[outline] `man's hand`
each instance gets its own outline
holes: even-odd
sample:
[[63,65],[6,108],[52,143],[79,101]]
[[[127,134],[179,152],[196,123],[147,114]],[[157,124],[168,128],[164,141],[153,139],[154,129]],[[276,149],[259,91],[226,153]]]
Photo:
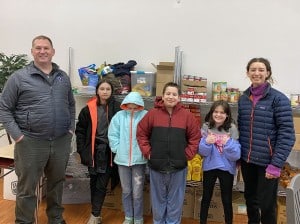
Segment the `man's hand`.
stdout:
[[16,140],[15,139],[15,143],[17,143],[21,141],[24,137],[24,135],[21,136],[21,137]]

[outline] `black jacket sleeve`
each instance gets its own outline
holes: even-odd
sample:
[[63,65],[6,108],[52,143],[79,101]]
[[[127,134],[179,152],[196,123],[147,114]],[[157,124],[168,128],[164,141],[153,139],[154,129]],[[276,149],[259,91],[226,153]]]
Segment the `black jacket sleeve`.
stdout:
[[88,166],[92,166],[92,162],[91,143],[91,121],[88,107],[86,105],[81,111],[78,117],[78,121],[76,125],[76,131],[75,129],[77,147],[77,151],[79,154],[81,159],[81,163]]

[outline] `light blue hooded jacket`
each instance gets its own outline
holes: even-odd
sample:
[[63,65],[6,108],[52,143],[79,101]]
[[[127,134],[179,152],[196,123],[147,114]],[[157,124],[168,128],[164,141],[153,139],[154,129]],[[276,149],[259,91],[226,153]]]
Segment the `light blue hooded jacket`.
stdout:
[[[144,116],[148,112],[144,108],[144,102],[141,96],[138,92],[130,92],[124,99],[121,104],[121,108],[122,110],[115,114],[111,121],[109,126],[108,133],[109,144],[112,152],[116,153],[114,160],[115,164],[126,166],[131,166],[139,164],[146,164],[147,161],[142,154],[136,139],[136,134],[137,126],[139,122]],[[131,103],[139,106],[136,110],[132,111],[127,108],[127,104]]]

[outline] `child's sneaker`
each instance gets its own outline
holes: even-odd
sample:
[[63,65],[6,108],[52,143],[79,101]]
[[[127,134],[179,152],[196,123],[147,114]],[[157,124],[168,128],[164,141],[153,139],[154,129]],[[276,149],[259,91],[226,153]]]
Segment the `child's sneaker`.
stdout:
[[87,223],[88,224],[101,224],[102,222],[102,218],[100,216],[96,217],[92,214],[91,215]]
[[139,219],[141,220],[134,220],[134,224],[144,224],[143,219]]
[[134,218],[125,217],[125,219],[122,224],[134,224],[133,219]]

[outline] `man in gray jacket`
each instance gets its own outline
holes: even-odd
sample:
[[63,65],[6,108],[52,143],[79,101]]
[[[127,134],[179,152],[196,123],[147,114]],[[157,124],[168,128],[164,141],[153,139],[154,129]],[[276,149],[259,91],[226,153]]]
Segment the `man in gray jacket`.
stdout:
[[70,80],[66,73],[59,69],[58,65],[52,62],[52,58],[55,53],[51,39],[45,36],[38,36],[33,39],[32,44],[31,53],[34,59],[29,65],[13,73],[7,81],[2,93],[0,100],[0,119],[7,131],[16,142],[14,151],[15,167],[15,171],[18,179],[15,214],[16,218],[15,223],[34,223],[34,212],[37,205],[37,199],[35,195],[35,190],[40,178],[44,173],[47,179],[47,190],[46,194],[47,200],[47,215],[49,224],[65,223],[62,216],[63,210],[61,204],[63,188],[63,183],[65,179],[65,170],[69,157],[71,145],[71,141],[75,126],[75,101],[72,92]]

